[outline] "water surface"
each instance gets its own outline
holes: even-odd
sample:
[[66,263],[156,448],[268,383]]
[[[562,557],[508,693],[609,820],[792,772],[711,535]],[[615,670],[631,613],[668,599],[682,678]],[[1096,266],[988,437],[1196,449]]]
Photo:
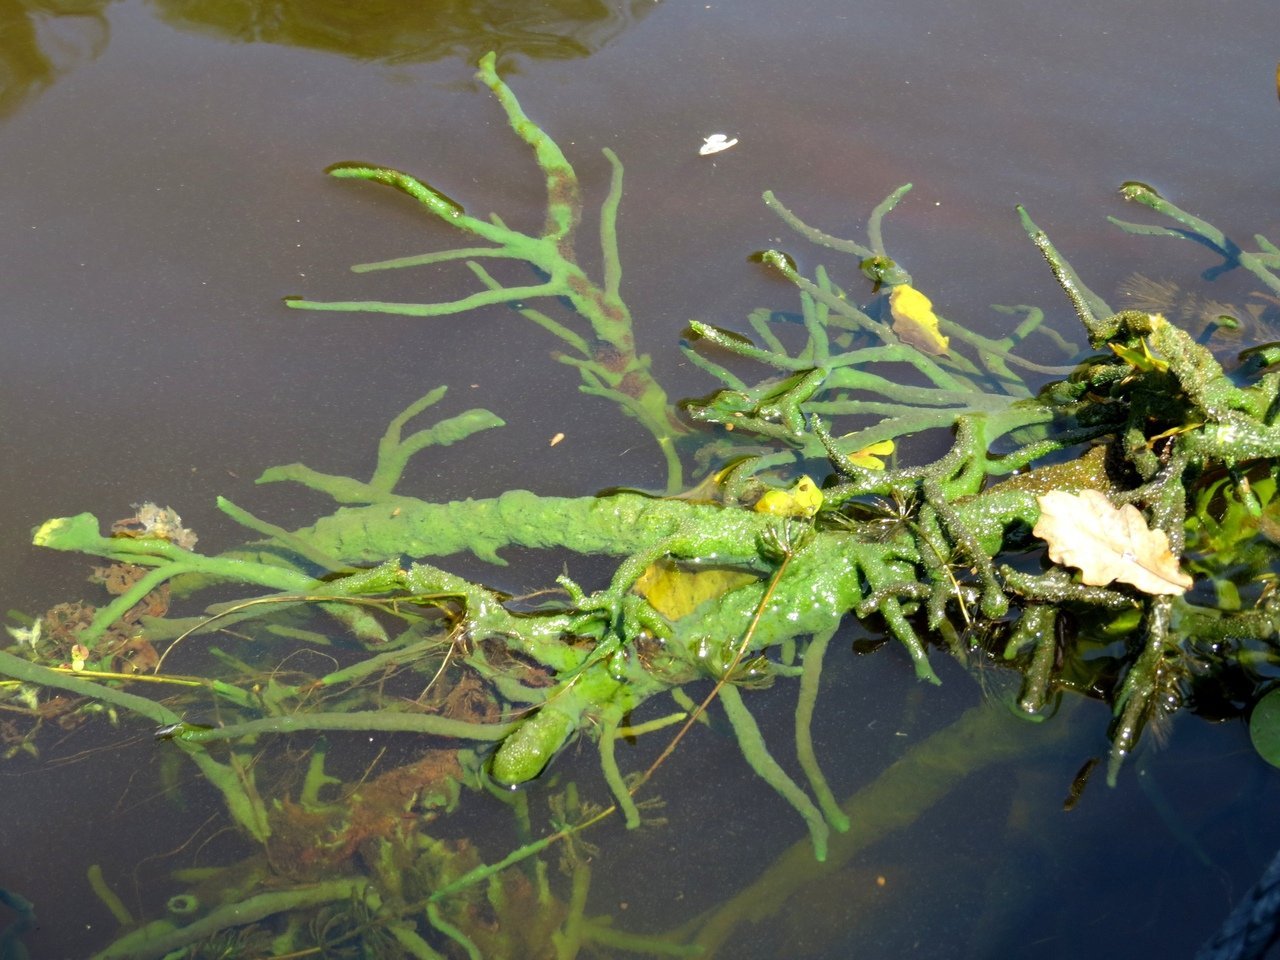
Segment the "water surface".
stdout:
[[[364,158],[415,171],[475,212],[536,228],[544,200],[535,167],[473,74],[475,58],[493,48],[525,107],[576,163],[589,208],[608,188],[607,146],[627,164],[621,227],[625,293],[657,376],[676,397],[711,388],[674,348],[690,318],[738,327],[753,307],[794,308],[794,293],[747,264],[747,253],[780,242],[808,268],[821,260],[759,203],[765,188],[830,233],[859,236],[868,209],[901,182],[916,187],[886,228],[890,248],[948,315],[988,332],[999,328],[989,303],[1039,303],[1067,330],[1073,316],[1011,213],[1022,202],[1104,297],[1133,271],[1193,284],[1213,262],[1193,244],[1121,235],[1104,215],[1142,218],[1114,195],[1123,179],[1140,178],[1237,237],[1280,236],[1274,160],[1280,135],[1271,6],[1263,1],[939,5],[909,2],[448,4],[389,4],[354,22],[343,4],[9,3],[1,43],[0,137],[4,443],[0,562],[5,607],[31,611],[89,594],[79,559],[34,551],[28,531],[46,518],[90,511],[109,522],[147,498],[174,505],[212,551],[241,537],[212,503],[219,493],[285,526],[307,522],[323,504],[251,482],[268,465],[299,460],[334,473],[360,475],[388,418],[435,383],[450,384],[449,412],[485,404],[511,424],[429,457],[412,477],[422,495],[441,500],[525,487],[547,494],[582,494],[614,485],[660,486],[663,466],[643,431],[602,403],[582,398],[545,337],[502,309],[437,321],[288,312],[281,297],[443,299],[468,291],[466,274],[442,268],[373,278],[348,275],[348,264],[448,246],[452,239],[395,194],[322,176],[331,162]],[[1181,719],[1168,747],[1131,766],[1114,792],[1093,785],[1082,808],[1064,818],[1060,802],[1081,759],[1100,748],[1105,713],[1090,704],[1073,716],[1067,746],[974,782],[857,860],[788,924],[775,918],[732,946],[739,956],[794,956],[945,957],[1182,954],[1210,932],[1274,849],[1276,785],[1242,731]],[[145,733],[128,724],[74,738],[64,754],[93,750],[84,761],[47,768],[19,760],[3,769],[0,884],[35,900],[43,926],[29,941],[34,957],[78,957],[109,939],[113,923],[83,880],[87,864],[104,863],[131,904],[156,902],[170,856],[214,809],[160,807]],[[804,832],[793,813],[750,775],[729,740],[708,734],[671,761],[665,836],[601,830],[593,912],[616,912],[629,928],[665,930],[726,898]],[[836,654],[818,749],[843,793],[865,784],[904,750],[982,698],[976,683],[952,669],[941,691],[919,689],[895,647],[865,659]],[[556,571],[520,564],[485,578],[513,592],[547,584]],[[737,136],[739,146],[712,159],[696,155],[705,135]],[[1204,289],[1226,301],[1250,289],[1231,275]],[[759,710],[787,729],[788,693]]]

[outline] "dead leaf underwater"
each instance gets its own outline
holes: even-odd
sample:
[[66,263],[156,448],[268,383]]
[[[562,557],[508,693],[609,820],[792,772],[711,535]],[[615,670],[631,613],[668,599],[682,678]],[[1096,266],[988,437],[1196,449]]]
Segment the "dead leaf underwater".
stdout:
[[1117,580],[1152,595],[1181,595],[1194,584],[1192,578],[1181,571],[1178,558],[1172,554],[1166,533],[1150,529],[1141,513],[1129,503],[1117,509],[1101,491],[1086,488],[1078,494],[1055,491],[1036,497],[1041,513],[1032,533],[1049,543],[1049,556],[1054,562],[1080,569],[1083,584],[1102,587]]

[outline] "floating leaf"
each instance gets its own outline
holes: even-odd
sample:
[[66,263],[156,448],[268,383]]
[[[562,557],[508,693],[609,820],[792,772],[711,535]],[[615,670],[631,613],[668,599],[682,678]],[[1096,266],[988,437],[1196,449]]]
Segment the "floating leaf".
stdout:
[[1267,693],[1255,704],[1249,720],[1249,732],[1251,741],[1256,751],[1262,758],[1273,766],[1280,767],[1280,688],[1276,688]]
[[890,310],[894,321],[892,327],[894,333],[906,343],[929,355],[942,355],[947,353],[950,339],[939,332],[939,320],[933,311],[930,299],[908,284],[904,283],[893,287],[889,297]]
[[848,455],[847,459],[854,464],[865,469],[874,470],[883,470],[885,466],[882,457],[892,454],[895,449],[895,441],[890,439],[876,442]]
[[822,492],[811,478],[806,475],[800,477],[790,490],[785,491],[773,489],[769,490],[755,503],[754,508],[757,512],[789,517],[813,517],[822,505],[824,498]]
[[670,620],[677,620],[689,614],[706,601],[716,599],[731,590],[758,579],[749,573],[729,569],[717,568],[696,571],[681,567],[668,560],[661,560],[650,565],[633,586],[634,592],[644,597],[651,606]]
[[1102,586],[1117,581],[1129,584],[1146,593],[1157,595],[1181,595],[1193,584],[1193,579],[1182,572],[1163,531],[1150,529],[1140,512],[1129,503],[1117,510],[1102,492],[1086,488],[1079,495],[1056,491],[1037,497],[1041,513],[1032,533],[1048,542],[1050,558],[1058,563],[1075,567],[1081,571],[1081,580],[1085,585]]
[[739,142],[737,138],[730,139],[726,134],[716,133],[705,138],[699,150],[699,154],[703,156],[712,155],[728,149],[734,146]]

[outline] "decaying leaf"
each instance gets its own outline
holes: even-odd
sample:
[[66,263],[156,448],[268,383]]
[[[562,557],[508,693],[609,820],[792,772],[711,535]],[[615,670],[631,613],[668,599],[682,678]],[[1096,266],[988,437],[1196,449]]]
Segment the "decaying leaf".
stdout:
[[686,616],[704,602],[721,596],[729,591],[758,579],[749,573],[721,568],[694,570],[681,567],[669,560],[663,559],[652,564],[633,586],[634,592],[646,598],[657,611],[673,621]]
[[1085,585],[1102,586],[1118,581],[1129,584],[1146,593],[1156,595],[1180,595],[1193,585],[1193,579],[1181,571],[1178,560],[1171,552],[1166,533],[1150,529],[1141,513],[1129,503],[1117,510],[1102,491],[1087,489],[1077,494],[1055,491],[1036,497],[1041,513],[1032,533],[1048,542],[1050,558],[1057,563],[1074,567],[1081,571],[1081,580]]
[[134,504],[136,512],[134,516],[113,523],[111,531],[113,537],[144,539],[150,538],[165,539],[186,550],[193,550],[198,538],[193,531],[182,526],[180,516],[170,507],[161,508],[156,504],[148,501],[141,504]]
[[947,354],[950,339],[939,332],[939,320],[933,311],[930,299],[907,283],[894,286],[889,296],[890,311],[893,318],[892,330],[900,339],[924,353],[937,356]]

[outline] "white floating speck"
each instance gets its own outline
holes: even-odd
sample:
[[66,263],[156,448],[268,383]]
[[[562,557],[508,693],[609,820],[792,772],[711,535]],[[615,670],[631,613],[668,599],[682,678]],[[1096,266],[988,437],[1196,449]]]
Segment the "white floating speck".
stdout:
[[734,146],[739,142],[737,138],[730,139],[724,134],[716,133],[704,138],[704,142],[699,150],[699,154],[703,156],[711,155],[724,151]]

